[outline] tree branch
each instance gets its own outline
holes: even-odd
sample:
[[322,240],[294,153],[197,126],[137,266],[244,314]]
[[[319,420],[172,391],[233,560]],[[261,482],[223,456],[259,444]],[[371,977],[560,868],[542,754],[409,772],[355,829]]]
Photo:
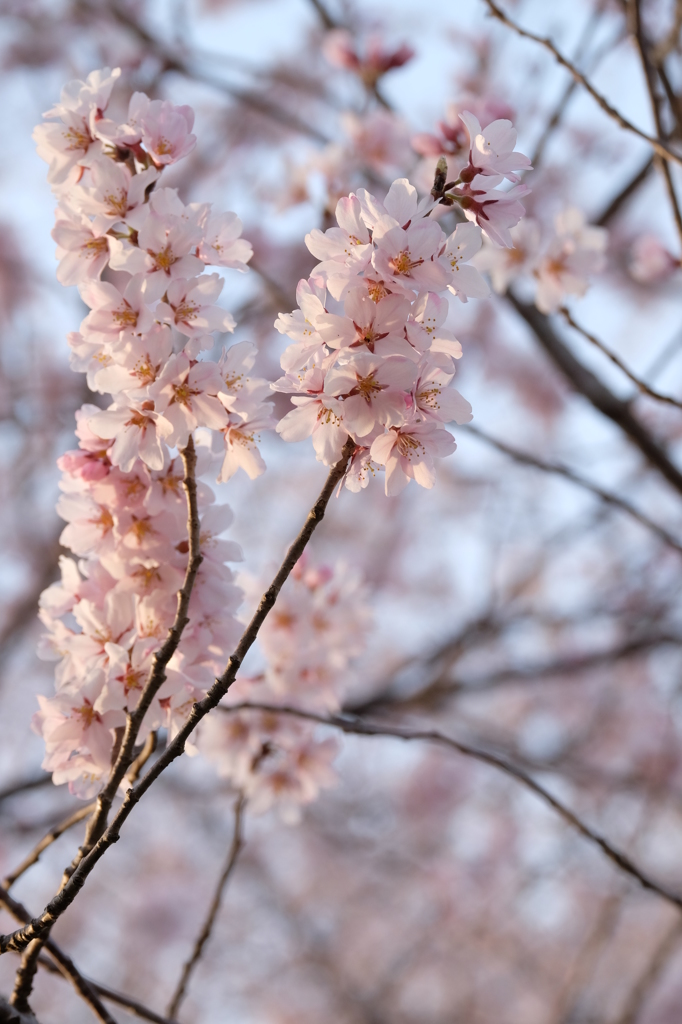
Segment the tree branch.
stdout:
[[[166,679],[165,669],[178,647],[185,627],[189,621],[188,610],[193,587],[202,559],[200,551],[200,522],[197,503],[196,478],[196,454],[192,435],[181,453],[185,473],[183,483],[187,498],[188,561],[183,584],[177,595],[177,607],[175,619],[164,643],[154,656],[148,678],[134,711],[128,714],[123,740],[108,782],[99,796],[86,830],[84,841],[62,878],[62,889],[83,858],[92,848],[104,831],[112,804],[120,786],[133,763],[136,740],[144,719],[154,697]],[[10,1003],[23,1013],[29,1009],[28,1000],[37,968],[39,954],[54,922],[47,922],[39,934],[35,934],[27,945],[16,975],[14,989]]]
[[242,831],[242,820],[245,801],[244,794],[240,794],[236,800],[234,812],[234,826],[232,839],[226,862],[210,905],[208,913],[197,938],[191,956],[184,965],[182,973],[176,988],[171,998],[167,1011],[168,1017],[175,1017],[185,996],[191,975],[202,954],[205,945],[210,936],[216,917],[220,908],[225,888],[236,864],[240,852],[243,846]]
[[678,155],[659,139],[651,136],[638,128],[609,103],[604,96],[595,89],[590,82],[557,48],[549,38],[543,37],[524,29],[503,12],[493,0],[484,0],[491,14],[506,26],[512,29],[520,36],[531,40],[539,44],[552,53],[558,63],[568,71],[579,84],[583,86],[604,112],[622,128],[629,131],[648,143],[659,156],[682,165],[682,156]]
[[[106,1024],[116,1024],[115,1020],[109,1013],[90,984],[77,969],[68,955],[64,953],[49,937],[45,942],[45,947],[56,962],[61,973],[71,982],[81,998],[88,1004],[99,1020]],[[22,922],[28,922],[31,918],[25,907],[11,896],[4,888],[0,886],[0,904],[4,906],[15,919]]]
[[[139,1018],[158,1024],[176,1024],[178,1023],[153,1011],[137,1000],[99,983],[88,979],[88,983],[93,991],[102,998],[121,1006]],[[42,953],[39,959],[39,966],[50,972],[66,977],[56,964]]]
[[273,606],[282,587],[304,550],[314,531],[324,517],[327,505],[336,487],[343,477],[355,447],[353,440],[349,436],[339,460],[329,473],[325,484],[297,537],[290,547],[284,560],[241,638],[222,675],[218,677],[205,697],[194,704],[187,721],[164,752],[138,783],[128,791],[119,810],[108,827],[92,849],[83,858],[67,882],[48,904],[40,916],[31,920],[26,926],[0,938],[0,954],[10,951],[22,951],[36,937],[44,934],[72,903],[96,864],[105,853],[120,838],[120,830],[135,806],[145,793],[168,766],[183,753],[186,741],[203,718],[219,704],[236,677],[237,672],[254,641],[264,620]]
[[682,403],[670,396],[661,393],[653,389],[638,377],[621,361],[619,357],[594,335],[589,332],[575,321],[567,307],[563,306],[559,311],[569,325],[603,353],[611,362],[619,368],[638,389],[642,393],[656,400],[673,406],[682,410]]
[[231,706],[221,706],[221,711],[227,714],[245,710],[253,710],[284,714],[336,728],[346,733],[368,736],[381,736],[410,741],[428,742],[447,747],[465,756],[495,768],[519,782],[553,809],[561,818],[594,846],[598,847],[607,858],[620,870],[635,880],[645,889],[656,894],[682,912],[682,896],[652,878],[635,864],[631,859],[585,822],[574,812],[525,771],[503,757],[489,751],[455,739],[435,730],[421,730],[370,723],[351,715],[332,715],[328,716],[306,711],[287,705],[274,705],[258,702],[242,702]]
[[36,845],[16,869],[8,874],[2,882],[3,887],[8,890],[21,875],[39,860],[42,853],[65,832],[89,815],[96,808],[97,804],[93,802],[82,806],[50,830]]
[[622,189],[611,201],[598,217],[592,221],[596,226],[607,227],[625,204],[644,182],[646,180],[654,166],[654,162],[651,156],[640,170]]
[[560,476],[593,494],[605,503],[623,511],[661,539],[665,544],[682,554],[682,542],[678,540],[665,529],[656,523],[625,499],[594,484],[563,464],[544,461],[528,453],[523,452],[496,439],[480,429],[468,424],[464,426],[466,431],[518,462],[554,475]]
[[505,296],[531,328],[542,347],[571,383],[576,391],[582,394],[597,409],[619,426],[640,450],[650,464],[656,468],[678,492],[682,494],[682,473],[670,460],[662,446],[653,438],[642,424],[632,413],[627,402],[618,398],[589,370],[581,364],[561,340],[552,328],[549,318],[534,306],[523,302],[510,291]]

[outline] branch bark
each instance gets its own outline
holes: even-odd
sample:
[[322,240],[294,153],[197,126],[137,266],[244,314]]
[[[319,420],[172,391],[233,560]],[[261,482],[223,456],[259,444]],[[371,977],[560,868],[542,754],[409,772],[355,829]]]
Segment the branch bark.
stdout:
[[48,904],[40,916],[32,919],[26,926],[6,935],[0,936],[0,954],[10,951],[22,951],[37,937],[45,934],[72,903],[85,883],[87,877],[104,854],[120,837],[120,830],[135,806],[166,768],[184,752],[185,743],[203,718],[219,704],[233,682],[246,655],[257,637],[260,627],[273,606],[282,587],[304,550],[314,531],[324,517],[327,505],[336,487],[342,479],[356,446],[349,436],[339,460],[329,473],[325,484],[297,537],[290,547],[270,586],[265,592],[255,613],[243,634],[222,675],[217,678],[205,697],[194,704],[187,721],[160,757],[136,785],[128,791],[118,812],[92,849],[82,859],[69,879]]
[[622,128],[629,131],[648,143],[658,155],[682,165],[682,158],[658,138],[650,136],[638,128],[609,103],[603,95],[599,93],[587,78],[558,49],[549,38],[543,37],[523,28],[514,21],[492,0],[484,0],[491,14],[502,23],[513,30],[520,36],[536,42],[550,52],[555,58],[593,98],[604,112]]
[[189,959],[184,965],[180,979],[170,1001],[167,1011],[168,1017],[175,1017],[186,994],[191,975],[201,957],[204,947],[210,936],[221,904],[225,888],[233,871],[243,845],[242,832],[242,824],[245,801],[243,794],[239,794],[235,804],[233,835],[226,862],[211,902],[207,916],[200,931]]
[[370,723],[351,715],[334,715],[326,716],[285,705],[274,705],[257,702],[243,702],[230,706],[222,706],[220,710],[227,714],[250,709],[276,714],[285,714],[339,729],[345,733],[369,736],[382,736],[408,741],[429,742],[451,749],[464,756],[493,767],[519,782],[554,810],[561,818],[594,846],[598,847],[607,858],[621,871],[635,880],[646,890],[656,894],[682,912],[682,895],[658,882],[637,866],[627,855],[612,844],[524,770],[500,755],[457,740],[433,729],[414,729]]
[[506,292],[506,298],[531,328],[540,344],[555,364],[565,375],[576,390],[604,415],[618,425],[640,450],[650,464],[663,475],[678,493],[682,494],[682,473],[671,461],[664,449],[651,435],[631,411],[628,403],[615,396],[594,374],[580,363],[555,332],[548,317],[532,305],[521,301],[511,292]]

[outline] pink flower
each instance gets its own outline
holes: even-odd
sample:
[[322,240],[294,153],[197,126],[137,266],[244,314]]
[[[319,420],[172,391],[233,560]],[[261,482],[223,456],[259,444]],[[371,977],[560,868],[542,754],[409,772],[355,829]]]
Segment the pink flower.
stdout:
[[276,431],[286,442],[296,442],[311,436],[317,459],[327,465],[331,465],[337,462],[349,433],[342,424],[342,403],[333,397],[322,395],[318,397],[296,396],[291,401],[296,407],[284,416],[277,425]]
[[443,265],[436,260],[443,244],[443,234],[439,224],[430,220],[420,220],[405,229],[401,227],[391,227],[377,238],[375,233],[376,248],[372,257],[372,265],[392,289],[406,293],[413,289],[439,291],[448,285],[450,276]]
[[165,320],[190,338],[207,335],[215,331],[232,332],[235,327],[234,318],[225,310],[213,304],[222,291],[223,281],[217,273],[193,278],[189,280],[179,279],[173,280],[167,288],[165,299],[156,307],[155,314],[157,318]]
[[453,194],[469,220],[475,221],[485,232],[492,241],[499,245],[511,248],[514,244],[509,230],[516,225],[526,212],[518,200],[531,192],[525,184],[516,185],[507,192],[501,192],[496,189],[488,189],[485,185],[485,178],[474,178],[472,183],[453,190]]
[[172,343],[171,332],[165,325],[155,324],[152,328],[140,338],[130,336],[124,344],[117,346],[112,360],[93,375],[93,387],[100,392],[113,394],[137,392],[136,398],[146,398],[151,387],[158,378],[172,353]]
[[87,216],[70,208],[65,200],[58,206],[56,223],[51,235],[57,244],[56,256],[60,262],[57,272],[57,279],[65,286],[79,284],[89,279],[98,279],[109,259],[109,239],[103,229],[97,229]]
[[106,107],[114,84],[120,73],[120,69],[105,69],[91,73],[85,82],[78,80],[71,81],[63,88],[60,103],[44,114],[45,118],[61,120],[62,124],[41,124],[34,129],[33,137],[37,144],[37,154],[50,165],[48,180],[57,191],[61,191],[80,177],[82,167],[90,164],[94,157],[101,153],[101,143],[95,139],[95,123]]
[[471,406],[456,389],[449,387],[454,375],[431,365],[427,362],[421,372],[413,390],[414,412],[426,420],[430,419],[443,423],[456,422],[460,424],[470,422],[473,417]]
[[194,112],[190,106],[176,106],[167,101],[155,100],[147,100],[146,106],[141,103],[136,113],[136,118],[141,129],[141,140],[157,167],[172,164],[189,154],[196,146],[196,136],[190,133],[194,123]]
[[124,472],[129,472],[138,457],[152,470],[161,470],[164,465],[164,448],[156,430],[156,422],[158,415],[154,410],[154,401],[145,400],[139,406],[114,403],[105,410],[91,417],[89,421],[91,428],[101,436],[113,439],[113,445],[110,453],[111,461]]
[[172,279],[191,278],[203,271],[203,263],[193,254],[203,235],[201,222],[204,211],[185,207],[177,198],[175,190],[161,189],[154,193],[149,205],[150,211],[139,230],[136,245],[124,240],[111,238],[111,268],[147,276],[146,297],[149,302],[161,297]]
[[392,428],[373,442],[371,448],[371,457],[376,463],[385,466],[385,492],[387,496],[394,496],[401,492],[411,479],[427,489],[433,488],[435,482],[434,457],[444,457],[452,453],[457,446],[451,434],[433,421],[421,420],[408,423],[401,427]]
[[449,314],[449,302],[431,291],[419,295],[413,305],[411,316],[406,325],[406,336],[414,350],[417,359],[427,353],[431,361],[450,372],[454,371],[453,360],[462,357],[462,346],[451,332],[442,328]]
[[153,314],[145,302],[146,278],[142,275],[135,275],[127,283],[122,294],[115,285],[106,282],[96,281],[85,281],[79,288],[82,299],[92,309],[81,325],[81,330],[88,340],[103,345],[127,341],[133,335],[140,335],[150,330],[154,320]]
[[211,362],[197,362],[192,365],[186,355],[180,354],[170,358],[159,377],[150,390],[158,416],[156,424],[157,432],[170,447],[184,447],[191,432],[199,426],[220,430],[225,426],[228,420],[225,410],[217,396],[223,383],[217,365]]
[[399,358],[381,359],[368,353],[357,352],[351,357],[350,361],[332,368],[325,379],[324,394],[336,397],[343,396],[342,412],[344,425],[350,433],[363,437],[370,433],[376,423],[386,426],[400,425],[405,421],[406,404],[403,392],[411,388],[416,378],[416,368],[412,362]]
[[676,258],[667,250],[658,237],[652,234],[645,234],[637,237],[630,250],[628,268],[631,277],[640,284],[659,283],[668,278],[680,265],[680,260]]
[[302,279],[298,284],[296,294],[299,309],[288,314],[280,313],[274,325],[280,333],[286,334],[298,343],[288,347],[281,360],[282,369],[293,370],[302,368],[308,360],[322,349],[323,341],[317,330],[317,318],[326,312],[324,301],[325,296],[324,289],[320,288],[313,282]]
[[345,305],[345,317],[334,314],[321,314],[316,321],[319,335],[330,348],[343,350],[351,349],[375,353],[383,357],[394,355],[405,355],[411,358],[412,352],[404,337],[405,324],[410,312],[410,302],[403,295],[388,295],[377,302],[372,301],[364,290],[355,288],[347,294]]
[[[266,466],[258,448],[259,435],[260,431],[273,428],[275,422],[269,412],[270,405],[252,415],[247,416],[231,413],[228,418],[228,426],[222,430],[225,448],[225,453],[218,481],[226,482],[241,468],[251,480],[265,472]],[[230,396],[220,394],[220,400],[229,411],[235,400]]]
[[477,118],[470,111],[465,111],[459,115],[468,132],[470,142],[469,165],[461,175],[462,181],[470,181],[477,175],[501,175],[513,182],[519,181],[514,171],[531,169],[530,159],[522,153],[514,151],[517,139],[517,133],[510,120],[502,119],[493,121],[483,130]]
[[116,222],[127,221],[133,227],[137,226],[133,213],[138,212],[138,220],[144,204],[146,192],[150,185],[158,179],[158,171],[152,167],[133,175],[128,167],[109,158],[100,157],[92,161],[89,166],[89,173],[92,187],[80,186],[72,191],[72,202],[79,211],[95,217],[94,228],[105,231]]
[[584,214],[576,208],[568,208],[555,218],[556,233],[543,257],[538,263],[534,271],[537,281],[535,304],[544,313],[554,313],[562,304],[567,294],[582,296],[587,291],[590,275],[601,271],[605,265],[605,251],[609,235],[606,229],[586,225]]
[[468,297],[477,298],[487,298],[490,294],[488,286],[476,268],[467,264],[482,246],[481,229],[471,222],[458,224],[454,231],[447,239],[444,250],[439,259],[449,267],[453,274],[447,289],[465,303]]
[[206,264],[229,267],[245,273],[248,269],[247,265],[253,254],[251,243],[241,238],[242,222],[232,211],[218,214],[210,214],[204,228],[204,235],[197,252],[200,259]]

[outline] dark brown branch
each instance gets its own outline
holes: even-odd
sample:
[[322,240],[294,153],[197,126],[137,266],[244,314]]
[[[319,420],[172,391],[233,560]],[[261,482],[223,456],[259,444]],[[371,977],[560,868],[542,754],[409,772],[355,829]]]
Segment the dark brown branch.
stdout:
[[[90,984],[77,969],[70,958],[50,939],[46,939],[45,947],[56,962],[60,971],[72,984],[80,996],[91,1008],[99,1020],[106,1024],[116,1024],[115,1020],[109,1013]],[[4,888],[0,886],[0,905],[4,906],[15,919],[22,922],[28,922],[31,918],[26,908],[9,894]]]
[[119,2],[111,2],[108,9],[117,22],[130,30],[161,62],[165,71],[174,71],[186,78],[200,82],[222,92],[244,106],[250,108],[264,117],[305,136],[312,138],[319,142],[327,143],[331,140],[316,128],[272,100],[262,96],[255,91],[233,86],[202,71],[194,69],[178,55],[169,50],[154,36]]
[[567,307],[562,307],[559,311],[569,325],[603,353],[611,362],[619,368],[638,389],[642,393],[656,400],[682,409],[682,402],[670,396],[661,393],[653,389],[638,377],[621,361],[619,357],[594,335],[581,326],[575,321]]
[[191,975],[202,954],[205,945],[211,934],[216,917],[220,908],[226,886],[236,864],[240,852],[243,846],[242,831],[242,820],[245,801],[244,795],[240,794],[235,802],[233,835],[227,858],[206,917],[195,943],[191,956],[184,965],[182,973],[167,1010],[168,1017],[175,1017],[185,996]]
[[[137,1000],[88,978],[88,983],[93,991],[102,998],[121,1006],[139,1018],[158,1024],[176,1024],[178,1023],[153,1011]],[[39,959],[39,966],[50,972],[59,974],[63,977],[66,977],[56,964],[42,953]]]
[[636,192],[648,177],[654,165],[653,158],[649,158],[640,170],[622,189],[611,201],[598,217],[592,221],[597,226],[607,227],[627,202]]
[[17,795],[32,789],[46,786],[52,783],[52,776],[44,771],[38,776],[19,781],[11,784],[0,790],[0,803]]
[[656,468],[678,492],[682,494],[682,473],[670,460],[666,452],[631,411],[628,403],[617,397],[589,370],[576,358],[554,331],[548,317],[532,305],[521,301],[511,292],[506,292],[507,299],[531,328],[540,344],[555,364],[564,374],[576,390],[604,415],[613,421],[636,445],[650,464]]
[[[657,73],[649,57],[647,41],[644,37],[641,19],[640,0],[629,0],[628,9],[629,19],[635,44],[639,54],[647,85],[657,136],[662,137],[666,134],[662,121],[660,100],[657,88]],[[668,160],[662,157],[658,162],[663,176],[677,230],[679,240],[682,246],[682,216],[672,177]]]
[[[154,697],[166,679],[165,669],[178,647],[185,627],[189,623],[188,612],[193,587],[202,559],[200,548],[200,522],[197,503],[196,480],[196,454],[192,436],[181,453],[184,469],[183,484],[187,498],[188,561],[183,584],[177,595],[177,607],[175,619],[166,639],[154,656],[148,678],[134,711],[128,715],[121,746],[108,782],[98,797],[95,808],[87,827],[84,840],[75,857],[63,874],[62,889],[85,855],[91,850],[106,828],[109,812],[120,786],[133,763],[137,738],[144,719]],[[27,945],[15,979],[15,985],[10,1002],[21,1011],[29,1009],[28,1000],[37,968],[39,954],[54,922],[47,922],[40,933],[33,936]]]
[[5,889],[9,890],[16,880],[27,870],[38,861],[42,853],[64,833],[86,817],[95,809],[97,803],[93,802],[82,806],[50,830],[36,845],[16,869],[6,876],[2,883]]
[[40,916],[31,920],[26,926],[0,938],[0,953],[24,950],[34,937],[43,935],[73,902],[94,867],[109,847],[119,840],[121,828],[137,803],[166,768],[184,752],[185,743],[202,719],[219,704],[233,682],[246,655],[255,641],[261,625],[273,606],[282,587],[304,550],[314,531],[324,517],[327,505],[335,489],[343,477],[355,447],[350,437],[344,447],[342,456],[329,473],[325,485],[307,517],[304,525],[289,549],[282,564],[241,638],[222,675],[218,677],[206,696],[194,704],[187,721],[164,752],[138,783],[128,791],[119,810],[108,827],[92,849],[81,861],[67,882],[48,904]]
[[430,742],[453,750],[465,756],[495,768],[519,782],[554,810],[561,818],[594,846],[598,847],[607,858],[620,870],[635,880],[646,890],[656,894],[674,906],[678,911],[682,911],[682,895],[657,882],[641,869],[622,851],[613,845],[525,771],[505,758],[494,753],[450,737],[436,730],[426,729],[414,729],[370,723],[353,716],[327,716],[284,705],[273,705],[257,702],[244,702],[231,706],[222,706],[221,710],[227,714],[249,709],[289,715],[339,729],[345,733],[369,736],[381,736],[409,741]]
[[605,503],[621,510],[652,532],[667,545],[682,554],[682,543],[625,499],[596,485],[563,464],[544,461],[528,453],[523,452],[507,444],[492,437],[480,429],[467,424],[465,428],[467,432],[472,434],[511,458],[515,461],[554,475],[558,475],[593,494]]
[[317,13],[324,28],[328,31],[339,28],[341,24],[333,18],[320,0],[310,0],[311,4]]
[[658,138],[652,137],[638,128],[609,103],[603,95],[597,91],[591,83],[557,48],[549,38],[542,37],[523,28],[514,21],[492,0],[484,0],[491,14],[506,26],[512,29],[520,36],[531,40],[541,45],[553,55],[559,64],[567,70],[579,84],[583,86],[604,112],[622,128],[629,131],[648,143],[658,155],[682,165],[682,157],[672,150]]

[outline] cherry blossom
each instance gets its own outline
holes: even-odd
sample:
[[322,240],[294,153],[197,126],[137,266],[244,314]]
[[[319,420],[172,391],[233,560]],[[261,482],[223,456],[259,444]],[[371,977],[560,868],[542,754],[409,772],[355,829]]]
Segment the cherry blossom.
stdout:
[[113,239],[107,238],[106,229],[97,229],[87,216],[75,211],[63,199],[58,208],[56,221],[52,236],[57,243],[56,257],[60,262],[57,272],[57,277],[61,284],[67,286],[81,283],[89,279],[98,279],[110,258],[109,244]]
[[575,208],[567,208],[555,218],[556,235],[534,270],[537,281],[536,304],[542,312],[549,313],[559,308],[567,294],[582,296],[589,286],[589,276],[602,270],[605,265],[605,251],[609,235],[605,229],[587,225],[583,212]]
[[483,130],[478,120],[470,111],[465,111],[459,115],[468,132],[470,143],[468,167],[459,174],[463,181],[471,180],[477,175],[501,175],[513,182],[518,181],[518,177],[514,172],[520,170],[529,170],[532,164],[527,156],[515,150],[517,133],[510,121],[505,119],[494,120]]
[[457,448],[453,436],[432,421],[421,419],[390,430],[376,439],[371,445],[371,458],[377,463],[384,466],[386,475],[385,490],[387,495],[392,496],[400,493],[412,478],[424,487],[429,488],[435,485],[434,457],[443,457],[452,453]]

